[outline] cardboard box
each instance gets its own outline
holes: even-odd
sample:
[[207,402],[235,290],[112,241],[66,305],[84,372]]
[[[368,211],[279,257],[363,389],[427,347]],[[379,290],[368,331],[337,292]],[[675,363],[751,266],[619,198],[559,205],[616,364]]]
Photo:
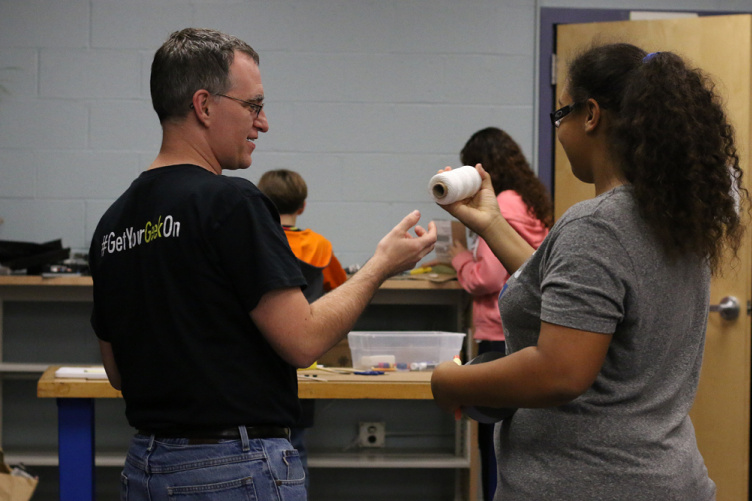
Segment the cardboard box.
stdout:
[[449,250],[453,242],[456,240],[466,247],[467,247],[466,227],[460,222],[455,220],[434,220],[437,228],[437,241],[435,248],[436,259],[441,263],[451,263],[451,257]]
[[0,449],[0,500],[7,501],[30,501],[38,483],[38,478],[28,474],[22,467],[11,467],[5,463],[2,449]]

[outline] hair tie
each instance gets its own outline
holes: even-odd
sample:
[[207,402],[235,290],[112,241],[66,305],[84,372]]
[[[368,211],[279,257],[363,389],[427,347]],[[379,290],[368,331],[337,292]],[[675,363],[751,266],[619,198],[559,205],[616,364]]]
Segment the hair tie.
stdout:
[[657,55],[661,53],[659,52],[652,52],[648,54],[642,59],[642,63],[646,63],[652,59]]

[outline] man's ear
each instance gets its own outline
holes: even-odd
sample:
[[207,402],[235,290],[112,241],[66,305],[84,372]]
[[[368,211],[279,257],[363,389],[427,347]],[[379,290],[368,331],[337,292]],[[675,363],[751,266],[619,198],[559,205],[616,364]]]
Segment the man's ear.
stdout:
[[211,97],[208,91],[204,89],[200,89],[194,93],[191,105],[191,108],[198,121],[207,126],[210,116],[210,101]]
[[588,132],[595,130],[600,123],[602,119],[602,110],[598,102],[590,97],[585,104],[586,112],[585,131]]

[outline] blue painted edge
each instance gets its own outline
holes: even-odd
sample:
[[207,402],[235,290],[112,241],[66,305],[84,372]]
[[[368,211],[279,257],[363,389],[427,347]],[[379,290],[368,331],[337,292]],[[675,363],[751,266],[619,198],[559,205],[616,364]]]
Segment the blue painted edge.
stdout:
[[58,408],[58,440],[60,497],[60,501],[94,501],[95,496],[94,455],[95,433],[94,422],[95,418],[94,405],[94,399],[72,398],[58,398],[57,402]]

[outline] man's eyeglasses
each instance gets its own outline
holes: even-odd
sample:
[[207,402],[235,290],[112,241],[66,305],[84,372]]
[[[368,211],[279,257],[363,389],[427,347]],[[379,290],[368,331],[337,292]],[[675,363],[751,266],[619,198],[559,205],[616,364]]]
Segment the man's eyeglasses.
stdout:
[[557,128],[559,127],[562,119],[573,111],[578,104],[579,103],[572,103],[561,108],[557,110],[550,114],[552,125]]
[[223,94],[217,93],[216,96],[224,97],[235,101],[240,103],[249,109],[251,113],[255,113],[255,118],[257,118],[262,110],[264,105],[255,103],[237,98]]

